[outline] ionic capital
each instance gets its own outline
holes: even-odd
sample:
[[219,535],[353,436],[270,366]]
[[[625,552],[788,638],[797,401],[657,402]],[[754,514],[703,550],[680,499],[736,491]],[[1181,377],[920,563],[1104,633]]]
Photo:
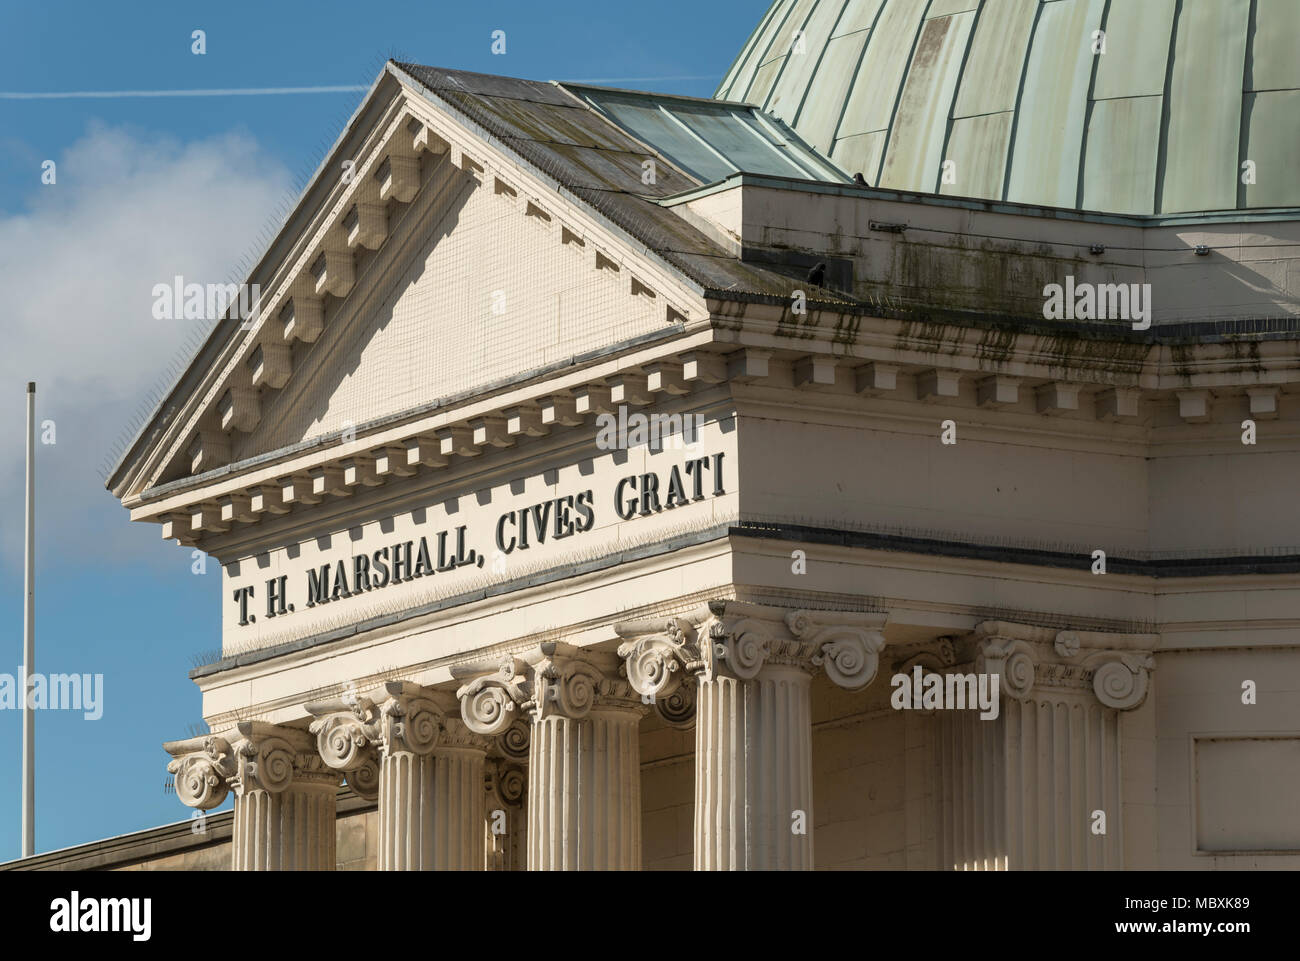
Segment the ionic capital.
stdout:
[[672,617],[646,621],[624,622],[615,625],[614,630],[624,639],[616,651],[623,660],[626,677],[633,691],[644,697],[667,698],[680,688],[684,677],[704,669],[705,663],[701,655],[700,636],[708,644],[707,622],[699,625],[684,617]]
[[581,650],[563,643],[547,643],[539,648],[540,657],[533,662],[534,704],[532,709],[537,719],[560,716],[575,720],[585,717],[595,709],[610,709],[644,713],[642,703],[620,670],[622,662],[614,655]]
[[323,763],[309,734],[299,729],[247,720],[219,733],[165,744],[164,748],[174,757],[167,769],[175,775],[177,795],[188,806],[205,809],[219,805],[232,788],[241,797],[252,791],[282,792],[292,785],[338,785],[340,776]]
[[484,782],[485,790],[491,802],[517,808],[522,806],[527,783],[527,779],[523,768],[502,758],[491,758],[486,761],[484,769]]
[[784,644],[780,636],[784,632],[777,626],[768,621],[736,614],[727,614],[724,602],[716,602],[709,605],[712,615],[705,627],[706,643],[701,645],[702,663],[701,678],[708,682],[719,676],[729,676],[742,680],[752,680],[768,664],[791,664],[812,672],[811,650],[803,650],[801,646]]
[[176,794],[184,804],[203,811],[220,805],[228,795],[231,775],[234,768],[234,757],[230,744],[222,737],[209,735],[204,737],[164,743],[164,749],[174,757],[167,765],[168,772],[173,774]]
[[262,790],[274,793],[285,790],[294,782],[338,785],[339,776],[323,764],[308,733],[299,729],[257,722],[239,722],[235,728],[236,736],[226,735],[236,758],[236,769],[232,779],[232,788],[241,796],[252,790]]
[[1103,706],[1121,711],[1136,708],[1145,700],[1154,664],[1152,652],[1159,637],[1155,635],[1052,630],[1003,622],[985,622],[978,625],[973,636],[976,651],[975,666],[978,672],[999,675],[1001,690],[1013,699],[1024,701],[1052,693],[1068,693],[1094,696]]
[[348,783],[358,795],[371,800],[377,799],[379,782],[379,756],[377,745],[381,739],[380,711],[372,700],[350,692],[339,700],[308,703],[305,708],[317,718],[310,726],[309,731],[316,736],[316,746],[322,761],[331,768],[344,772]]
[[537,720],[558,716],[576,720],[585,717],[595,708],[640,711],[642,705],[627,680],[620,676],[621,661],[612,655],[582,650],[561,642],[548,642],[521,656],[507,656],[494,664],[478,664],[452,668],[453,676],[470,679],[456,693],[460,699],[462,719],[471,731],[489,737],[504,733],[519,716]]
[[882,632],[888,618],[887,614],[811,611],[801,610],[787,614],[785,620],[793,636],[804,645],[814,648],[812,663],[824,669],[830,680],[838,686],[850,690],[858,690],[870,684],[878,672],[880,652],[886,647],[886,641]]
[[685,674],[698,674],[706,682],[722,675],[750,681],[766,668],[784,666],[812,673],[822,669],[836,685],[852,690],[862,689],[876,677],[880,655],[886,642],[882,632],[888,618],[886,614],[837,611],[788,610],[735,601],[710,601],[691,615],[652,622],[622,622],[614,628],[625,640],[618,653],[625,658],[627,677],[637,693],[659,696],[677,691]]
[[470,730],[485,736],[493,736],[504,733],[520,716],[525,716],[526,706],[531,703],[532,692],[528,665],[519,658],[507,656],[499,661],[493,670],[477,672],[483,664],[451,669],[454,677],[471,677],[468,683],[462,685],[455,693],[460,702],[462,719]]
[[526,717],[520,717],[516,716],[506,729],[493,740],[494,756],[498,754],[508,760],[526,763],[529,757],[531,738],[531,727]]
[[[712,601],[688,615],[617,623],[613,629],[624,640],[618,649],[630,685],[638,694],[655,698],[656,707],[683,689],[682,678],[698,673],[706,682],[721,675],[750,681],[768,666],[790,666],[812,674],[822,668],[835,684],[853,691],[865,687],[875,678],[886,641],[882,633],[888,615],[858,612],[787,610],[734,601]],[[679,698],[674,712],[684,717],[689,711],[688,698]]]
[[383,757],[404,753],[428,756],[438,747],[446,731],[447,699],[431,689],[407,681],[389,681],[382,686],[383,699],[379,706],[378,741]]
[[346,774],[348,782],[359,795],[372,799],[377,797],[380,765],[383,758],[402,753],[428,755],[440,749],[466,749],[486,752],[489,746],[486,739],[468,729],[455,714],[455,701],[449,694],[406,681],[391,681],[361,696],[351,689],[340,698],[307,703],[306,710],[317,718],[310,726],[310,732],[316,736],[316,748],[324,764]]

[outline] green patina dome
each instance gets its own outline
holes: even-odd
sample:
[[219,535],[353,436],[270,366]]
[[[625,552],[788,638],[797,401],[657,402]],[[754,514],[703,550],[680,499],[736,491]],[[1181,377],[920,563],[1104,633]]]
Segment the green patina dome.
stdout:
[[874,186],[1116,213],[1147,214],[1300,207],[1300,0],[775,0],[718,88],[717,98],[757,104],[790,124],[802,137],[850,173],[859,172]]

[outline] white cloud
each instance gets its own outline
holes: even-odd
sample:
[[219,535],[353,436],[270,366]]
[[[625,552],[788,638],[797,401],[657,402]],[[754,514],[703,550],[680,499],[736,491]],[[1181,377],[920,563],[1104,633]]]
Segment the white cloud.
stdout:
[[130,524],[119,504],[104,488],[103,467],[135,414],[198,327],[205,333],[210,322],[154,319],[152,288],[181,274],[187,283],[226,283],[241,256],[259,253],[257,237],[291,184],[289,172],[246,134],[230,133],[191,143],[117,128],[94,126],[57,159],[57,184],[36,188],[26,213],[0,217],[0,291],[4,291],[0,359],[0,528],[0,560],[7,568],[20,561],[23,537],[23,407],[26,382],[37,381],[37,421],[55,420],[57,445],[37,447],[38,565],[57,558],[63,563],[139,560],[188,563],[175,549],[167,550],[155,525]]

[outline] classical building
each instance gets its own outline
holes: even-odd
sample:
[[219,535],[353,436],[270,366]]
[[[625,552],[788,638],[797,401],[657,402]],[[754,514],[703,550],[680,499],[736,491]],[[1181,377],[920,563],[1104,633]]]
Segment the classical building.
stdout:
[[210,734],[165,743],[180,800],[203,811],[235,796],[210,854],[236,869],[1214,868],[1300,866],[1300,510],[1300,176],[1300,17],[1290,0],[777,0],[711,100],[520,80],[389,62],[248,280],[263,294],[256,318],[222,320],[107,482],[132,516],[222,562],[222,657],[193,671]]

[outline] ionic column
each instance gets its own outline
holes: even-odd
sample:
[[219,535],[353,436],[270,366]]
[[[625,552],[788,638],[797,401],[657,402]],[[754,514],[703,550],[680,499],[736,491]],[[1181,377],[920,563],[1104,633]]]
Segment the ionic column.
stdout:
[[333,870],[335,866],[335,797],[341,777],[322,763],[309,736],[301,730],[257,722],[241,722],[222,734],[165,744],[174,759],[167,767],[175,776],[178,796],[191,807],[206,809],[219,805],[231,789],[235,790],[232,866],[233,870]]
[[458,718],[446,716],[445,707],[428,698],[414,685],[403,685],[404,691],[392,695],[383,708],[384,727],[380,784],[380,870],[482,870],[484,865],[483,822],[483,786],[486,740],[471,733]]
[[1123,867],[1122,771],[1122,715],[1143,703],[1148,687],[1155,636],[1061,631],[987,621],[965,642],[975,674],[996,677],[1001,695],[998,717],[982,720],[977,711],[939,710],[942,805],[940,832],[941,867],[952,869],[1113,869]]
[[529,870],[636,870],[641,866],[640,779],[638,725],[645,708],[617,672],[618,659],[550,642],[524,658],[508,658],[494,674],[478,677],[460,689],[463,717],[470,728],[489,736],[506,729],[517,709],[532,719],[528,790],[527,859]]
[[658,703],[671,701],[692,674],[697,678],[694,863],[697,870],[809,869],[813,866],[810,683],[813,672],[822,667],[839,686],[861,689],[875,677],[886,615],[827,612],[792,612],[784,615],[748,604],[716,602],[696,616],[616,625],[616,631],[627,639],[620,648],[632,688]]
[[536,720],[529,763],[534,785],[528,795],[528,865],[530,870],[638,870],[641,865],[639,734],[640,710],[594,710],[578,718],[560,713]]
[[456,705],[448,696],[409,682],[390,682],[368,697],[352,697],[349,705],[321,701],[307,706],[319,718],[310,728],[317,735],[320,754],[327,764],[346,772],[350,780],[368,787],[372,781],[378,801],[379,870],[482,870],[484,866],[483,809],[484,758],[488,745],[486,739],[470,732],[459,718],[447,712]]
[[811,757],[810,675],[796,667],[766,667],[750,680],[722,675],[700,683],[696,724],[695,869],[700,870],[807,870],[813,867]]

